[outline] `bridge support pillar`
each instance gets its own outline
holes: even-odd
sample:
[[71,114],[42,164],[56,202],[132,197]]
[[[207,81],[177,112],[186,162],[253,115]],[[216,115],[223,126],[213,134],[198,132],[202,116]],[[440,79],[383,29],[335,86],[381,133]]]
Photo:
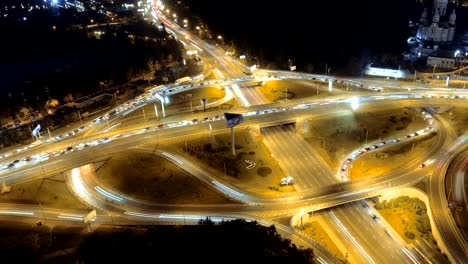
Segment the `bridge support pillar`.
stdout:
[[233,156],[237,155],[235,153],[235,140],[234,127],[231,127],[231,143],[232,141],[231,146],[232,154]]

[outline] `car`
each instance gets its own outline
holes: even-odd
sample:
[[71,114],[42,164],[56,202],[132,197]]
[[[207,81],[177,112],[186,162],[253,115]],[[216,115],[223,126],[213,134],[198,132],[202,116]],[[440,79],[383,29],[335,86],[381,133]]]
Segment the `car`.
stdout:
[[375,215],[373,215],[372,218],[378,223],[382,222],[381,221],[380,218],[379,218]]

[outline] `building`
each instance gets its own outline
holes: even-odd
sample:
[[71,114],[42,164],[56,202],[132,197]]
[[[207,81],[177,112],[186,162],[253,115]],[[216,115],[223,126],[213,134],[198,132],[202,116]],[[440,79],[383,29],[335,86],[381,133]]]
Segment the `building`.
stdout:
[[448,0],[434,0],[432,7],[429,12],[426,6],[423,11],[419,20],[416,36],[417,41],[424,44],[426,42],[431,42],[435,44],[440,43],[451,43],[454,39],[456,24],[456,11],[454,7],[448,9]]
[[460,41],[459,35],[464,35],[461,33],[456,34],[457,27],[456,23],[457,19],[457,15],[456,4],[448,0],[433,0],[431,4],[423,6],[420,17],[417,23],[410,22],[410,26],[413,30],[412,36],[407,41],[410,51],[404,54],[406,59],[419,62],[421,66],[432,66],[436,65],[441,69],[450,69],[461,66],[468,53],[467,47]]

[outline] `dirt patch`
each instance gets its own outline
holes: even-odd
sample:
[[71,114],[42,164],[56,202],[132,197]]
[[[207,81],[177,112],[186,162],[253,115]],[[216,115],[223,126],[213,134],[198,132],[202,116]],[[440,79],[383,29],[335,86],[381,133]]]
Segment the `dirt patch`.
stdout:
[[309,221],[306,223],[304,223],[303,228],[303,232],[321,245],[326,248],[332,253],[340,259],[345,261],[345,257],[325,231],[318,221]]
[[[329,95],[328,90],[328,82],[315,81],[305,80],[294,80],[290,79],[285,81],[279,80],[275,80],[266,82],[263,86],[259,87],[259,89],[266,97],[269,101],[274,102],[287,99],[296,99],[305,97],[318,96],[322,97]],[[342,88],[346,89],[346,85],[334,83],[333,86],[335,88]]]
[[304,137],[322,156],[327,161],[331,167],[336,169],[340,160],[348,153],[362,146],[367,142],[371,142],[375,140],[391,138],[402,136],[421,129],[428,126],[418,113],[409,109],[396,109],[391,111],[359,112],[347,112],[338,118],[324,119],[314,119],[304,123],[302,128],[302,133]]
[[241,189],[261,195],[277,195],[281,193],[294,191],[293,186],[288,186],[280,187],[279,184],[281,180],[285,175],[279,166],[277,162],[272,159],[271,154],[262,142],[262,136],[248,129],[238,129],[235,133],[236,143],[236,155],[232,156],[230,141],[230,133],[217,133],[210,136],[208,133],[203,136],[191,137],[172,145],[182,155],[195,161],[198,165],[213,170],[220,178]]
[[198,203],[205,204],[231,202],[221,194],[210,188],[202,182],[163,158],[149,153],[142,153],[130,151],[128,152],[120,153],[113,156],[101,166],[97,168],[97,175],[98,179],[110,187],[128,195],[153,202],[173,204],[178,203]]
[[72,194],[67,186],[63,174],[45,179],[40,179],[31,181],[24,183],[11,186],[11,191],[0,195],[0,202],[26,204],[37,205],[41,205],[45,207],[71,209],[82,210],[86,210],[86,206],[83,204]]
[[167,106],[168,109],[184,107],[190,107],[190,101],[192,101],[192,107],[203,105],[201,101],[204,98],[208,99],[206,101],[207,104],[211,102],[219,100],[225,96],[225,91],[218,89],[214,87],[208,87],[200,89],[201,88],[194,89],[176,94],[169,96],[169,103]]

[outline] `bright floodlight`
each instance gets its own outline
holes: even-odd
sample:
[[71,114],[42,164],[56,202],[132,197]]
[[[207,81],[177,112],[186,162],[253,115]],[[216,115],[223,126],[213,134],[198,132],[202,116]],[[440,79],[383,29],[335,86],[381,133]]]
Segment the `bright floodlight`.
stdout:
[[358,109],[359,105],[359,99],[356,97],[352,97],[351,100],[351,106],[353,110],[354,110]]

